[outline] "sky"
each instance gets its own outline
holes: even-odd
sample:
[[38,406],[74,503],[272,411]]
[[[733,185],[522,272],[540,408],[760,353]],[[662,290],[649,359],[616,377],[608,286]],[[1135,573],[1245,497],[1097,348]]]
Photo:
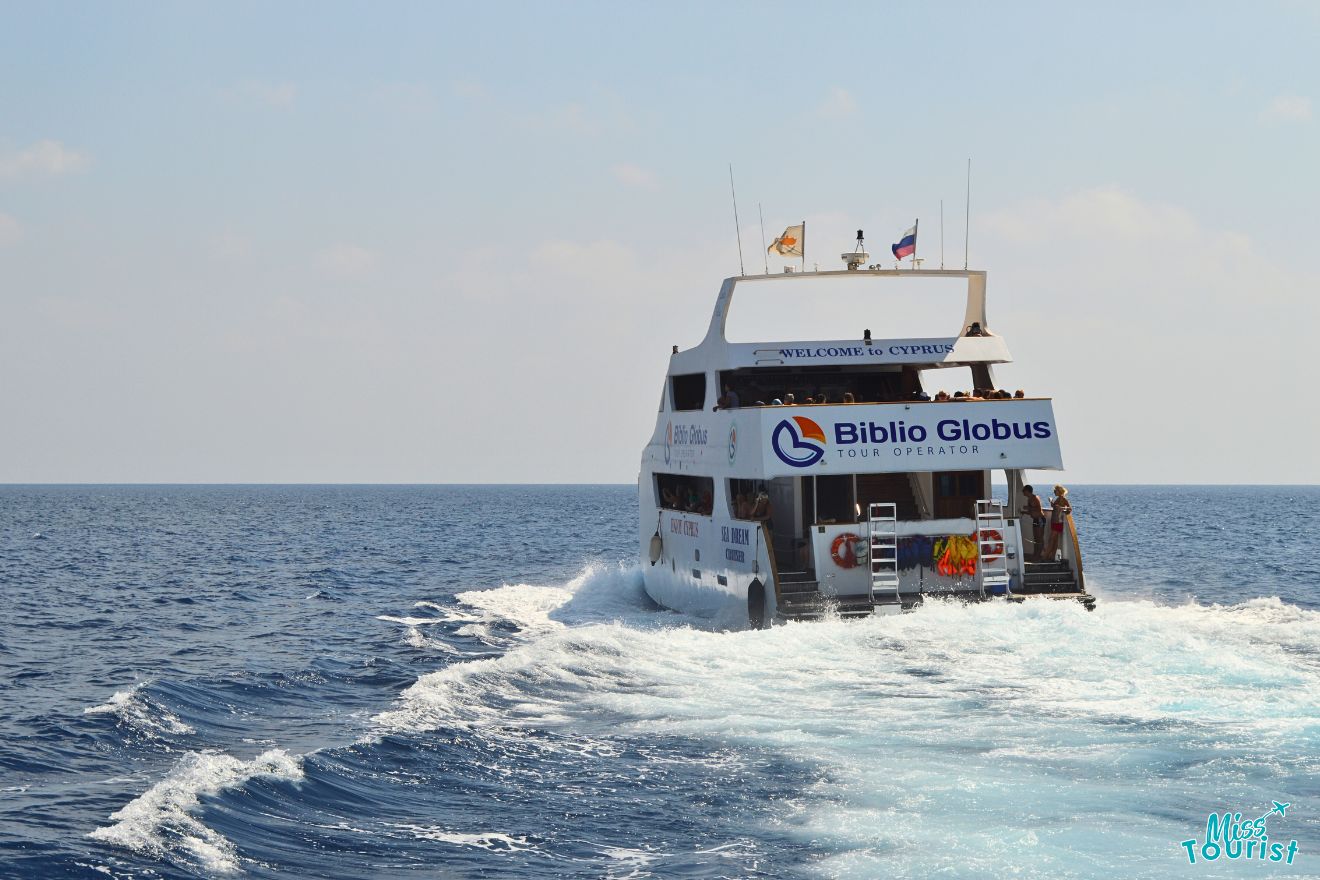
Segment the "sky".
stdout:
[[700,341],[722,279],[740,270],[728,178],[733,163],[747,271],[763,271],[759,204],[769,235],[806,218],[810,264],[833,269],[860,227],[877,254],[920,217],[922,254],[935,261],[943,200],[947,263],[961,265],[966,162],[972,159],[970,265],[989,271],[989,320],[1016,358],[996,371],[1000,385],[1054,397],[1067,471],[1038,477],[1082,483],[1320,483],[1314,339],[1320,326],[1320,271],[1313,260],[1320,200],[1320,6],[1300,3],[912,4],[689,3],[101,4],[0,2],[0,482],[634,482],[671,347]]

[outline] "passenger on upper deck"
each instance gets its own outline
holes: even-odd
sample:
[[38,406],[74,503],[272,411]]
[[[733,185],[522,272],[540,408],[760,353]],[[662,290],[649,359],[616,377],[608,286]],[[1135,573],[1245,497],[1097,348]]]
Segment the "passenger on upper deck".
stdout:
[[795,397],[793,393],[786,393],[783,398],[783,405],[795,405],[796,401]]
[[967,329],[965,336],[972,337],[979,337],[987,335],[981,326],[979,322],[973,322]]
[[851,392],[844,392],[842,402],[845,404],[852,404],[856,402],[854,396]]
[[934,402],[948,402],[951,398],[947,391],[941,390],[937,392],[934,398]]

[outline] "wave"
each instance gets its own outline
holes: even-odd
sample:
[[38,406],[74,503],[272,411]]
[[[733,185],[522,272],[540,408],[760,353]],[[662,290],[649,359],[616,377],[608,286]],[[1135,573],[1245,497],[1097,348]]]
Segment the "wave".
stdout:
[[139,683],[126,690],[115,692],[106,702],[83,710],[83,715],[113,715],[118,722],[148,735],[168,734],[175,735],[191,735],[195,733],[195,729],[154,701],[144,691],[145,683]]
[[239,787],[250,780],[260,778],[296,781],[303,779],[301,759],[274,748],[246,762],[221,752],[193,752],[184,756],[166,778],[110,816],[114,824],[93,830],[88,837],[160,858],[176,856],[205,870],[216,873],[231,873],[239,870],[240,864],[235,846],[221,834],[208,827],[190,813],[199,806],[200,797]]

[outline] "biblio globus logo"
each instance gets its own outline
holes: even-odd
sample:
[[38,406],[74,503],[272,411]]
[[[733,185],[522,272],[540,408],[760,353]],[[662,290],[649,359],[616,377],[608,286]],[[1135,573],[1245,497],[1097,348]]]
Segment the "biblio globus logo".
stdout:
[[804,416],[793,416],[779,422],[773,431],[771,441],[772,449],[780,460],[793,467],[803,468],[812,466],[823,458],[827,441],[824,432],[816,422]]

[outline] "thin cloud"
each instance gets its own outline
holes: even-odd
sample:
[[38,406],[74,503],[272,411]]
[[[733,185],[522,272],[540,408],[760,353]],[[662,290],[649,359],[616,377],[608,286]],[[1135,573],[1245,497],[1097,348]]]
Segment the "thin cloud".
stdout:
[[20,150],[0,152],[0,179],[11,180],[58,176],[80,172],[89,166],[90,158],[85,154],[67,147],[57,140],[42,140]]
[[316,263],[323,274],[333,278],[348,278],[360,276],[370,271],[376,265],[377,257],[373,251],[355,244],[339,244],[321,251],[317,256]]
[[833,87],[818,109],[820,115],[827,118],[843,118],[855,114],[858,110],[857,103],[849,91],[841,87]]
[[250,106],[286,109],[294,104],[298,95],[298,87],[290,82],[273,83],[254,80],[247,80],[235,85],[222,89],[220,93],[223,99],[230,103],[242,106]]
[[0,247],[7,246],[14,244],[21,238],[22,232],[22,227],[14,217],[4,213],[0,213]]
[[1290,95],[1279,95],[1271,99],[1261,114],[1263,118],[1288,121],[1305,121],[1312,118],[1312,107],[1310,98],[1304,96]]
[[253,242],[249,237],[230,231],[226,231],[211,238],[207,244],[207,249],[211,257],[219,262],[236,263],[248,262],[253,254]]
[[626,185],[643,189],[654,190],[659,188],[659,182],[657,177],[652,171],[630,163],[621,163],[613,166],[610,171],[618,181]]

